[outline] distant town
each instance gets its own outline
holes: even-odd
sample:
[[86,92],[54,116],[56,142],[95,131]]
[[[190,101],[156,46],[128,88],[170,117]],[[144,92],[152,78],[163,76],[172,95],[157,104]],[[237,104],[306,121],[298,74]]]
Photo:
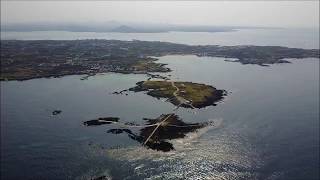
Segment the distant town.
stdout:
[[109,40],[38,40],[34,41],[8,40],[1,40],[1,80],[23,80],[46,77],[58,77],[66,75],[82,74],[93,75],[97,73],[113,72],[122,73],[135,73],[146,74],[150,72],[169,72],[170,70],[163,64],[156,62],[156,57],[167,55],[175,55],[184,54],[202,56],[236,58],[235,62],[239,62],[243,64],[250,64],[265,65],[277,63],[288,63],[284,58],[319,58],[319,49],[305,49],[291,48],[276,46],[219,46],[215,45],[195,46],[155,41],[141,41],[135,40],[131,41]]

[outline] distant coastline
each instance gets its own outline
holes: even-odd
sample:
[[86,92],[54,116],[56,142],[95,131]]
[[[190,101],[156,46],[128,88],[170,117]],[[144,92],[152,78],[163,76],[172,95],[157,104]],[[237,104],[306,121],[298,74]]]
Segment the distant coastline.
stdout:
[[233,62],[239,62],[242,64],[254,64],[262,66],[267,66],[271,64],[284,63],[291,63],[285,58],[319,58],[319,49],[312,49],[290,48],[278,46],[220,46],[216,45],[196,46],[156,41],[141,41],[137,40],[131,41],[109,40],[51,40],[31,41],[9,40],[1,40],[1,75],[0,80],[23,80],[46,77],[59,77],[67,75],[84,74],[89,75],[108,72],[144,74],[151,72],[170,72],[169,68],[165,67],[166,64],[156,63],[157,59],[152,57],[158,57],[168,55],[189,55],[230,58],[237,59]]
[[110,22],[95,24],[71,23],[29,23],[31,24],[17,23],[5,24],[1,25],[1,32],[18,32],[41,31],[58,31],[81,32],[107,32],[130,33],[153,33],[176,32],[207,32],[211,33],[218,32],[232,32],[238,29],[258,29],[263,27],[257,27],[235,26],[212,26],[204,25],[206,26],[196,25],[182,25],[160,24],[139,24],[131,23]]

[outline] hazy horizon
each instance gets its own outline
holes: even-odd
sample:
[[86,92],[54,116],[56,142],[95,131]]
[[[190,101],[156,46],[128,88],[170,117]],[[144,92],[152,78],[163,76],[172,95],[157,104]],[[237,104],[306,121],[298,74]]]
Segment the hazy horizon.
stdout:
[[153,1],[149,2],[141,1],[122,1],[118,2],[110,1],[60,1],[56,2],[48,1],[1,1],[1,24],[12,24],[57,23],[94,24],[102,24],[106,22],[114,21],[126,23],[163,24],[162,25],[172,24],[176,25],[211,26],[238,26],[261,27],[300,28],[319,28],[319,1],[274,1],[270,2],[262,1],[244,1],[238,2],[232,1],[213,1],[215,2],[199,1],[195,2],[189,1],[184,2],[180,1],[169,2],[163,1]]
[[130,180],[150,179],[187,180],[201,179],[256,180],[313,180],[320,179],[320,151],[319,70],[320,66],[319,0],[201,0],[197,1],[127,0],[1,0],[1,26],[0,30],[1,58],[0,78],[1,90],[0,110],[1,124],[1,158],[0,179],[93,180],[125,179]]

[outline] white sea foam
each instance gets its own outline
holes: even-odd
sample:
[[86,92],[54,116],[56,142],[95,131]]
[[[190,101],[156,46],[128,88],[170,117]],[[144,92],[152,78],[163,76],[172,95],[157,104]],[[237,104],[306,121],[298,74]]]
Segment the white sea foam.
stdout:
[[210,130],[218,128],[222,125],[222,119],[209,119],[209,121],[210,125],[200,129],[194,132],[189,133],[183,138],[177,139],[170,141],[175,145],[190,145],[190,143],[195,142],[204,134],[208,132]]
[[133,166],[136,174],[141,175],[145,179],[215,179],[219,180],[226,179],[257,179],[257,174],[253,173],[252,169],[258,168],[260,163],[259,158],[250,144],[241,144],[247,142],[240,142],[241,137],[237,134],[224,134],[219,132],[219,136],[203,136],[209,131],[219,127],[222,125],[222,119],[211,120],[214,126],[208,126],[195,132],[189,133],[183,138],[170,141],[175,148],[175,151],[166,152],[155,151],[141,147],[135,148],[135,147],[112,150],[108,150],[108,155],[113,158],[122,160],[128,164]]
[[111,180],[113,179],[111,175],[110,174],[109,170],[105,170],[105,171],[101,173],[100,171],[99,173],[93,170],[91,170],[91,171],[80,177],[76,178],[78,180],[90,180],[100,177],[104,176],[103,177],[107,180]]

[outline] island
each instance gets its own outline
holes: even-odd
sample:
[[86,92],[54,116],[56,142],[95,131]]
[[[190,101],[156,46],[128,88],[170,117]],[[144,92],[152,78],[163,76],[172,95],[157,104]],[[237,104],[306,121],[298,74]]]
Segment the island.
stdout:
[[198,83],[188,82],[161,81],[142,81],[137,83],[135,87],[128,89],[131,91],[138,92],[145,91],[149,95],[153,97],[160,98],[167,98],[169,102],[170,102],[176,106],[179,106],[187,108],[201,108],[212,105],[215,106],[217,102],[221,101],[224,97],[226,95],[226,91],[217,89],[209,85],[202,84]]
[[[145,118],[146,124],[144,125],[140,125],[124,122],[113,121],[108,121],[108,123],[104,123],[94,124],[97,125],[109,124],[113,123],[116,124],[120,124],[121,128],[117,128],[109,129],[107,133],[115,134],[119,134],[126,133],[129,138],[140,143],[144,146],[153,150],[161,151],[166,152],[174,150],[173,144],[169,140],[181,138],[185,137],[187,133],[194,132],[199,129],[208,126],[214,126],[213,122],[193,123],[187,123],[183,122],[181,118],[177,115],[173,113],[168,114],[162,114],[157,118],[153,119]],[[133,127],[135,128],[140,128],[139,133],[134,133],[129,129]],[[107,119],[114,119],[114,117],[110,117]],[[88,124],[87,121],[83,124]]]
[[63,111],[61,110],[54,110],[53,112],[52,110],[52,115],[57,115],[61,113]]
[[85,121],[83,124],[87,126],[96,126],[106,124],[110,124],[116,122],[120,121],[119,120],[119,118],[117,117],[105,117],[96,119],[93,120]]
[[289,63],[285,58],[319,58],[319,49],[308,49],[292,48],[277,46],[229,46],[207,45],[189,45],[155,41],[141,41],[135,40],[129,41],[88,39],[90,40],[1,40],[1,73],[0,80],[25,80],[37,78],[55,77],[59,77],[67,75],[74,75],[78,74],[89,75],[108,72],[125,73],[133,73],[146,74],[152,72],[168,72],[171,70],[163,64],[156,62],[158,57],[168,55],[190,55],[216,57],[235,58],[234,62],[239,62],[243,64],[255,64],[263,66],[278,63]]

